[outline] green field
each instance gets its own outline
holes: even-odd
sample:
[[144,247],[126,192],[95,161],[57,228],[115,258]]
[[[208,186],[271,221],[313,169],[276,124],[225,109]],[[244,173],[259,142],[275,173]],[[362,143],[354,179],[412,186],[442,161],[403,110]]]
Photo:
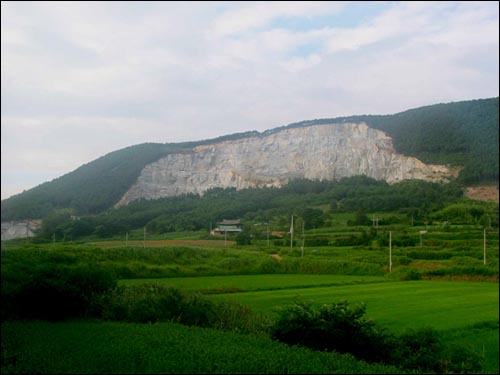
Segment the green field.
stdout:
[[334,275],[294,274],[273,274],[271,275],[243,275],[221,276],[197,277],[168,278],[146,279],[124,279],[119,281],[119,285],[134,285],[146,283],[157,283],[193,291],[210,291],[223,293],[228,292],[283,289],[315,287],[324,286],[344,285],[364,283],[381,282],[388,280],[381,276]]
[[165,373],[176,374],[200,374],[204,373],[235,374],[241,373],[282,374],[336,374],[356,373],[365,374],[397,374],[405,373],[395,367],[356,361],[352,356],[333,353],[318,352],[298,347],[292,347],[267,339],[194,327],[187,327],[172,323],[147,324],[79,322],[59,323],[37,322],[10,322],[2,324],[2,373],[28,374],[32,373],[65,374],[101,373],[120,374],[132,373],[137,374]]
[[[456,281],[420,281],[392,282],[382,277],[372,276],[320,275],[243,275],[241,276],[225,276],[120,280],[121,285],[134,285],[153,282],[189,290],[220,292],[213,298],[223,298],[250,305],[255,310],[271,314],[277,306],[291,303],[298,297],[307,300],[311,300],[318,304],[347,300],[351,302],[364,302],[367,306],[367,315],[384,325],[397,329],[408,328],[430,325],[440,329],[453,329],[481,322],[499,319],[499,287],[497,283],[460,282]],[[453,319],[448,318],[453,314]]]
[[[261,239],[248,246],[235,245],[216,247],[214,242],[196,242],[196,236],[183,235],[182,241],[158,243],[159,247],[123,246],[123,240],[99,244],[71,243],[42,244],[29,242],[2,243],[2,295],[19,291],[36,276],[52,278],[52,286],[65,288],[54,275],[71,275],[75,271],[85,281],[85,274],[93,269],[116,278],[119,288],[130,291],[141,291],[141,284],[156,284],[204,294],[209,301],[230,301],[247,306],[254,312],[272,320],[277,317],[276,308],[301,299],[317,306],[346,300],[353,304],[366,303],[366,318],[374,320],[378,326],[398,334],[409,328],[432,327],[439,331],[446,343],[465,345],[481,355],[482,373],[498,373],[498,331],[499,303],[498,268],[498,233],[489,234],[487,246],[487,265],[483,264],[482,232],[476,228],[451,228],[444,231],[434,227],[427,233],[420,248],[418,231],[423,227],[409,228],[407,234],[400,232],[393,234],[393,270],[389,273],[388,262],[387,232],[381,231],[363,245],[336,246],[331,244],[346,237],[363,235],[357,229],[345,227],[311,230],[306,235],[305,256],[301,256],[300,247],[278,246]],[[266,337],[224,332],[210,328],[189,327],[170,323],[140,324],[121,321],[92,320],[84,315],[75,320],[55,323],[25,320],[5,320],[2,325],[2,373],[338,373],[401,373],[401,369],[364,363],[349,356],[315,352],[309,349],[285,346]],[[307,240],[327,236],[330,245],[307,246]],[[175,241],[174,234],[156,240]],[[417,245],[404,244],[409,237]],[[62,306],[64,301],[53,302]]]
[[395,330],[431,325],[439,329],[454,329],[485,321],[491,321],[498,320],[499,312],[498,283],[485,283],[445,281],[407,281],[403,282],[371,283],[330,287],[298,288],[270,291],[265,291],[218,295],[213,298],[225,298],[252,306],[255,310],[264,312],[271,313],[275,307],[293,302],[295,298],[299,297],[305,300],[311,300],[318,304],[336,302],[340,300],[347,300],[351,302],[364,302],[367,306],[367,317],[374,319],[382,325]]
[[[352,302],[364,302],[367,307],[366,317],[395,332],[402,332],[408,328],[417,328],[431,326],[443,331],[450,342],[461,343],[472,348],[483,355],[485,373],[494,372],[498,367],[498,344],[499,290],[498,283],[446,281],[392,281],[375,276],[315,275],[247,275],[243,276],[215,276],[211,277],[121,280],[122,285],[134,285],[152,282],[198,291],[209,291],[214,294],[211,298],[229,300],[251,306],[254,310],[273,315],[277,307],[291,303],[296,299],[309,300],[316,304],[329,303],[345,300]],[[478,329],[483,325],[489,325],[494,328],[488,329]]]

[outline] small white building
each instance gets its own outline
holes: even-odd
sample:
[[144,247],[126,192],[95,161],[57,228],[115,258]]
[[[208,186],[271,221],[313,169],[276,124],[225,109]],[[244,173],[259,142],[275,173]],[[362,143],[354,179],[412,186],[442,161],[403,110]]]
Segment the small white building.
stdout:
[[214,228],[211,232],[212,235],[216,235],[231,234],[231,233],[236,234],[241,232],[242,230],[242,225],[240,220],[227,220],[225,219],[221,222],[217,223],[218,227]]

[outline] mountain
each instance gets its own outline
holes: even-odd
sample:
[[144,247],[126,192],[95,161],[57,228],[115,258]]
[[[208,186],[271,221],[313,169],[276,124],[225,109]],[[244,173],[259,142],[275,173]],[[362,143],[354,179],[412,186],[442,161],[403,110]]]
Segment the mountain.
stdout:
[[201,194],[212,188],[235,188],[239,190],[247,188],[270,187],[281,187],[293,179],[326,180],[338,180],[344,177],[363,175],[379,180],[384,180],[391,183],[407,179],[420,179],[433,182],[438,181],[446,181],[457,176],[457,172],[445,166],[425,164],[415,158],[397,154],[393,147],[391,138],[381,131],[370,128],[364,123],[331,123],[333,124],[311,125],[285,129],[266,135],[258,135],[237,139],[197,146],[186,152],[172,153],[146,166],[135,183],[124,195],[116,205],[119,206],[140,199],[155,199],[192,193]]
[[414,178],[432,181],[448,180],[460,172],[458,179],[464,184],[474,184],[486,181],[498,181],[498,140],[499,142],[498,97],[427,106],[391,115],[366,115],[304,121],[273,129],[260,133],[255,131],[230,135],[210,140],[172,144],[149,143],[132,146],[108,154],[80,167],[72,172],[2,201],[1,208],[1,221],[42,218],[56,208],[70,208],[78,215],[95,214],[140,198],[156,198],[189,192],[198,193],[213,187],[236,187],[281,186],[293,178],[332,179],[360,174],[391,182]]

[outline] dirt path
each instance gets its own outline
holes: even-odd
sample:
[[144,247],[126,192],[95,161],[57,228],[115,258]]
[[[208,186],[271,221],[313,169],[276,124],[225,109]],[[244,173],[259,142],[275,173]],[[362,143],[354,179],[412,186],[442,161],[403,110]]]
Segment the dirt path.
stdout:
[[272,254],[271,256],[279,262],[280,260],[281,262],[282,257],[278,254]]

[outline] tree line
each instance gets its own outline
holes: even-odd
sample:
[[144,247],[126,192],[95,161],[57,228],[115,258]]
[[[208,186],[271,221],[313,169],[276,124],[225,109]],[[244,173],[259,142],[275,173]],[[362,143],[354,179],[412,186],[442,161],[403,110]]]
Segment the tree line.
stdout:
[[461,220],[472,218],[477,221],[487,210],[480,207],[467,211],[467,206],[456,205],[446,211],[446,207],[461,201],[464,195],[458,183],[431,183],[418,180],[409,180],[390,185],[384,181],[378,181],[365,176],[357,176],[334,181],[293,180],[287,185],[280,188],[264,188],[240,190],[215,188],[208,191],[202,196],[191,194],[154,200],[140,200],[116,209],[111,209],[97,215],[72,218],[73,212],[69,209],[55,210],[46,217],[39,233],[40,237],[51,238],[55,234],[58,239],[74,240],[86,236],[93,235],[104,238],[122,234],[132,230],[145,227],[148,232],[157,234],[184,231],[209,230],[211,222],[213,226],[224,219],[240,219],[245,222],[260,223],[274,223],[274,227],[283,230],[289,230],[291,214],[298,216],[305,221],[306,229],[327,226],[333,214],[351,212],[396,212],[405,214],[417,221],[435,217],[439,219],[452,214],[460,216]]

